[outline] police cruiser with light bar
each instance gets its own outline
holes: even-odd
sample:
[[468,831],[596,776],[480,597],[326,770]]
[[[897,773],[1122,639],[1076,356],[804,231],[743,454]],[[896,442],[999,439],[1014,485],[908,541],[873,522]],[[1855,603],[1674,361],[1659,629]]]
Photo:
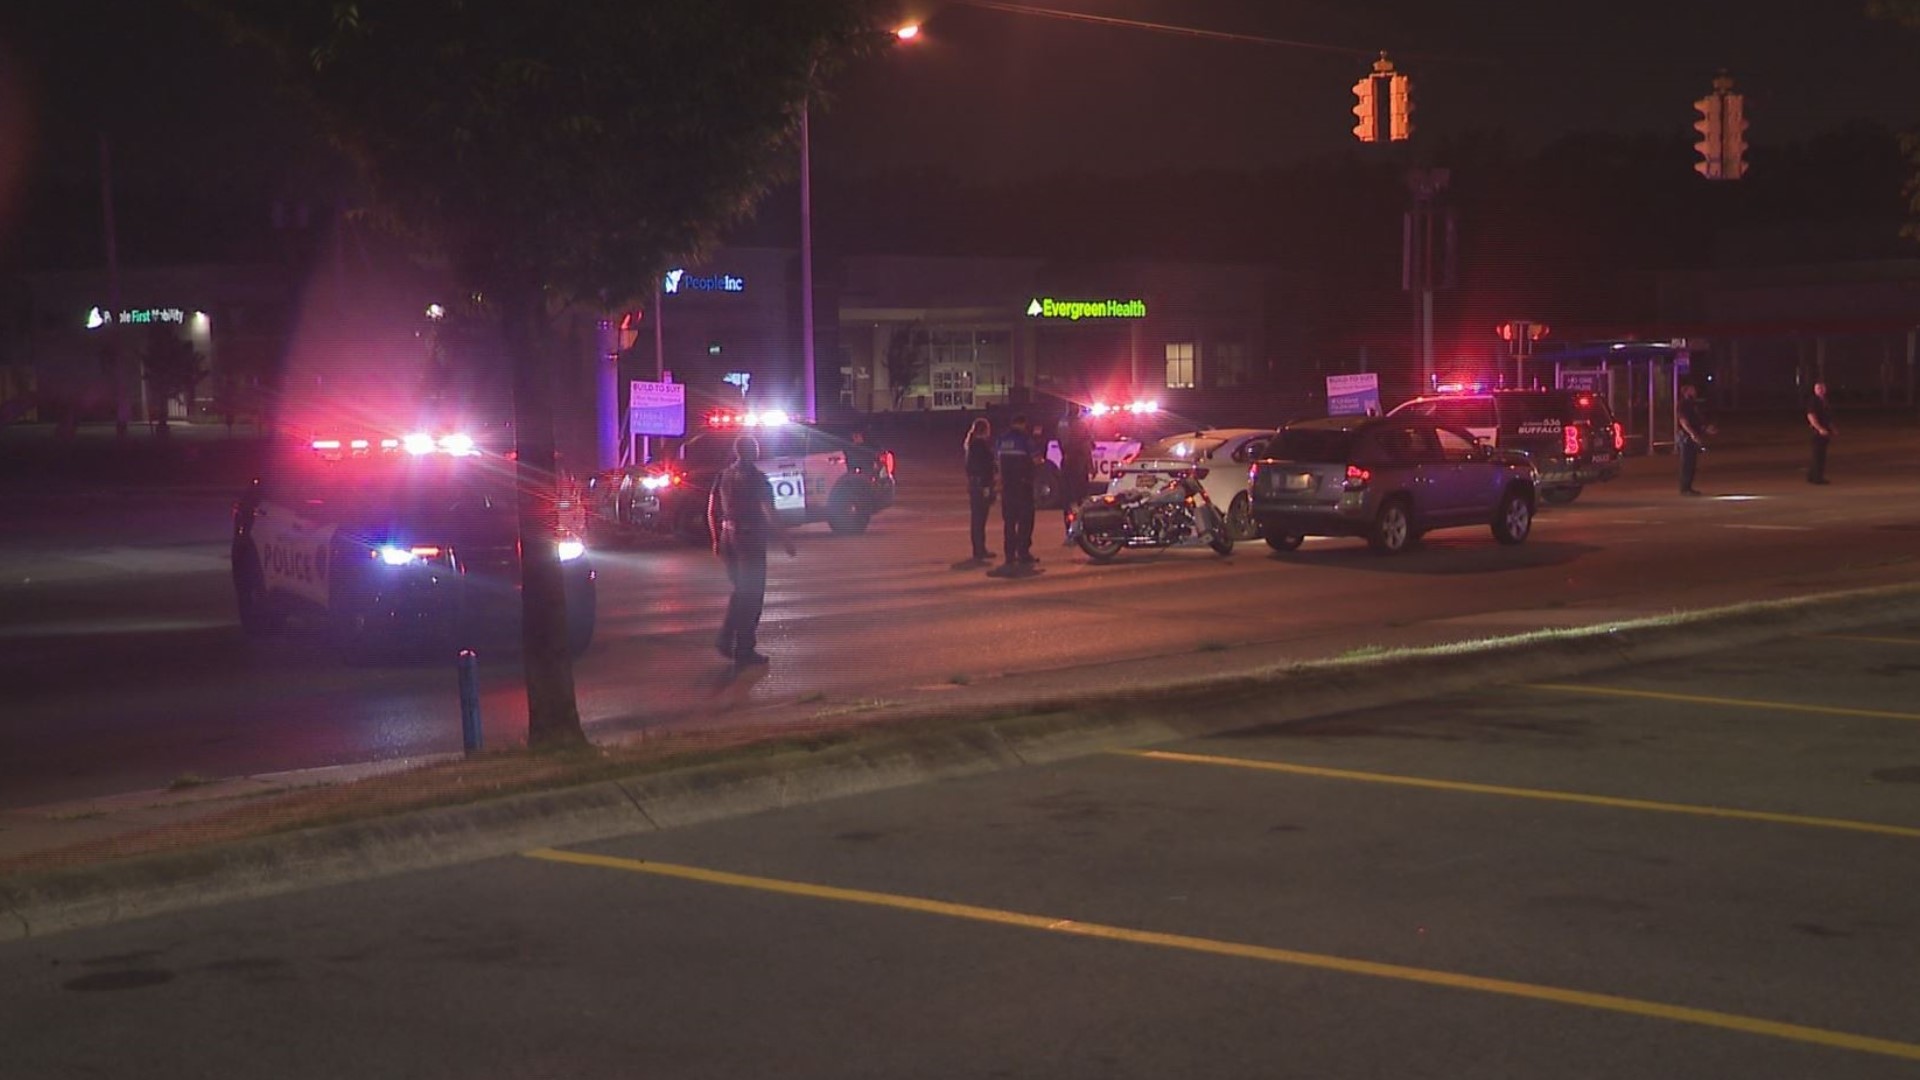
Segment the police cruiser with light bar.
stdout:
[[589,498],[599,524],[670,532],[693,544],[708,543],[707,498],[719,473],[733,461],[735,439],[750,433],[761,443],[759,466],[773,485],[775,509],[783,524],[796,525],[825,521],[835,533],[864,533],[873,516],[891,507],[895,496],[895,455],[843,438],[774,410],[759,412],[715,409],[703,415],[704,431],[686,440],[673,454],[642,467],[596,476]]
[[1466,430],[1482,442],[1495,447],[1525,453],[1538,470],[1538,494],[1544,502],[1563,505],[1574,501],[1587,486],[1617,477],[1625,444],[1624,427],[1616,420],[1605,399],[1590,392],[1567,389],[1489,389],[1483,384],[1463,382],[1437,386],[1435,393],[1401,403],[1387,414],[1392,417],[1431,419],[1440,425]]
[[[275,461],[237,501],[232,517],[231,567],[241,623],[250,635],[268,634],[297,624],[322,629],[343,651],[357,658],[444,652],[481,644],[518,642],[521,570],[515,463],[505,455],[484,452],[464,433],[316,437],[302,451]],[[554,507],[552,543],[563,572],[570,646],[576,654],[590,646],[596,618],[595,571],[563,494]]]

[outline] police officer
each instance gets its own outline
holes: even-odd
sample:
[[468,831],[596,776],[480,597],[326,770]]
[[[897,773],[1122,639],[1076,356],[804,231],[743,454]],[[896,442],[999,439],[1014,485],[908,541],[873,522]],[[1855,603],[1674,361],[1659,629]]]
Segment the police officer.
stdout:
[[1016,415],[1012,420],[1007,431],[1000,435],[996,443],[1002,502],[1004,554],[1004,567],[1008,569],[1039,562],[1030,552],[1035,515],[1034,482],[1036,471],[1036,454],[1025,415]]
[[[1073,513],[1091,492],[1095,449],[1093,436],[1080,406],[1071,406],[1061,434],[1061,453],[1060,472],[1063,527],[1070,524]],[[1065,542],[1072,543],[1069,536]]]
[[1825,476],[1828,447],[1832,438],[1834,425],[1828,398],[1827,384],[1822,380],[1814,383],[1807,407],[1806,416],[1811,433],[1809,466],[1807,479],[1810,484],[1823,485],[1829,483]]
[[1680,461],[1679,491],[1682,495],[1695,496],[1701,494],[1693,486],[1699,454],[1705,447],[1704,436],[1717,433],[1717,429],[1704,421],[1695,387],[1691,382],[1681,385],[1681,397],[1677,414],[1677,438]]
[[992,437],[990,421],[984,416],[973,420],[963,444],[965,455],[965,474],[969,490],[970,520],[970,537],[972,545],[972,562],[984,562],[993,558],[995,553],[986,547],[986,525],[991,505],[994,499],[997,470],[995,445]]
[[761,664],[770,660],[756,649],[757,627],[762,615],[767,579],[767,550],[769,540],[777,535],[789,557],[796,555],[796,549],[775,514],[771,481],[757,466],[760,448],[753,436],[742,436],[735,441],[734,462],[720,473],[709,496],[708,519],[716,552],[724,561],[733,589],[716,648],[738,665]]

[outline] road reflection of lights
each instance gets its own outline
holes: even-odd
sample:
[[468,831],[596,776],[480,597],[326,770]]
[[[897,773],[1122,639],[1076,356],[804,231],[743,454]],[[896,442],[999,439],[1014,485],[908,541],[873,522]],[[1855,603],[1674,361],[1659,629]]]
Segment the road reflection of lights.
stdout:
[[1709,497],[1714,501],[1742,502],[1747,501],[1761,501],[1767,499],[1767,496],[1744,494],[1729,494],[1725,495],[1714,495]]

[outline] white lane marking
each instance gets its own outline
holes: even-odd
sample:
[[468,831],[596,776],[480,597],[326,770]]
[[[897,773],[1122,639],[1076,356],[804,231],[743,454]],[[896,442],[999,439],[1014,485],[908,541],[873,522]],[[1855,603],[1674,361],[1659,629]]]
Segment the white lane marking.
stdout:
[[1721,524],[1721,528],[1769,531],[1813,531],[1815,527],[1806,525],[1751,524]]

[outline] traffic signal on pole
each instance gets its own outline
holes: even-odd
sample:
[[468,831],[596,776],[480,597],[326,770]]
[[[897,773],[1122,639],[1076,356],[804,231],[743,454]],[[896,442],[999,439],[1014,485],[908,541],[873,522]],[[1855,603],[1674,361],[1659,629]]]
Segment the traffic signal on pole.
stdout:
[[1371,143],[1381,141],[1379,127],[1380,105],[1377,81],[1369,75],[1353,84],[1352,90],[1358,100],[1352,110],[1357,120],[1352,132],[1361,142]]
[[1703,159],[1694,165],[1694,170],[1709,180],[1732,180],[1741,178],[1747,170],[1745,132],[1747,128],[1742,95],[1732,92],[1733,80],[1723,73],[1714,79],[1712,93],[1694,102],[1694,107],[1701,115],[1692,125],[1702,138],[1693,145]]
[[1372,66],[1372,73],[1353,84],[1352,90],[1357,100],[1352,109],[1357,121],[1352,131],[1360,141],[1370,143],[1407,140],[1411,135],[1411,80],[1405,75],[1397,74],[1391,62],[1383,52]]
[[1412,130],[1411,114],[1413,110],[1410,78],[1404,75],[1396,74],[1390,77],[1390,119],[1389,126],[1390,138],[1394,141],[1403,141],[1409,138]]

